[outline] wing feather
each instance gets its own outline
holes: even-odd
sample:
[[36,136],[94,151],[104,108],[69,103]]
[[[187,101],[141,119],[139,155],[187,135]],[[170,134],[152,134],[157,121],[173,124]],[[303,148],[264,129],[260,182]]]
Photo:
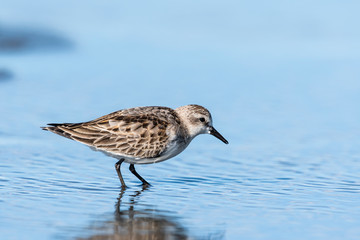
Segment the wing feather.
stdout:
[[122,156],[129,156],[137,158],[153,158],[158,156],[165,151],[169,137],[167,130],[170,125],[180,124],[178,116],[172,109],[163,107],[141,107],[137,108],[122,110],[106,115],[92,121],[75,124],[55,124],[50,127],[45,127],[44,129],[83,143],[96,149]]

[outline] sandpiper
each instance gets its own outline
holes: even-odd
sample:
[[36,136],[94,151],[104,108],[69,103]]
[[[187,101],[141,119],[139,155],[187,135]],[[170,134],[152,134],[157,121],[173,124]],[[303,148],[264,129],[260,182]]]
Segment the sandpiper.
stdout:
[[42,127],[43,130],[47,130],[62,136],[85,144],[94,150],[102,152],[117,159],[115,166],[119,179],[123,188],[127,187],[121,174],[120,167],[123,162],[130,163],[129,170],[145,185],[150,185],[147,181],[138,174],[135,169],[134,164],[147,164],[159,162],[166,160],[175,156],[184,150],[189,144],[193,138],[200,134],[208,133],[218,138],[226,144],[229,142],[213,127],[211,113],[205,108],[198,105],[187,105],[174,109],[157,106],[139,107],[121,110],[114,112],[91,121],[78,123],[51,123],[46,127]]

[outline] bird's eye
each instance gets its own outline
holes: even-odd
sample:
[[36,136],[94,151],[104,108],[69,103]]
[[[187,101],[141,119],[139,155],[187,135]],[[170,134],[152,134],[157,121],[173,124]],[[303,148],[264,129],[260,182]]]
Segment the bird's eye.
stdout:
[[198,119],[202,122],[205,122],[205,118],[202,117]]

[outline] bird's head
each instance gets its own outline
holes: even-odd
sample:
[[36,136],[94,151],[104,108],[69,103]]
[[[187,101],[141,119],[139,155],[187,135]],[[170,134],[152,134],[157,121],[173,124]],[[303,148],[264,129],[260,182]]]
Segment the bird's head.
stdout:
[[183,122],[191,138],[193,138],[200,134],[205,134],[207,133],[212,135],[224,142],[226,145],[229,142],[213,127],[212,118],[210,112],[205,108],[201,106],[197,105],[186,105],[175,109],[175,110]]

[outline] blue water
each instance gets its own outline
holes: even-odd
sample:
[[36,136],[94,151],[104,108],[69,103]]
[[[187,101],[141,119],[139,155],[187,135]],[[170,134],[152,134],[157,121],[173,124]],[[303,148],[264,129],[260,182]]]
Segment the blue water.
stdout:
[[[59,2],[35,1],[1,1],[0,17],[0,239],[283,239],[359,239],[360,233],[360,126],[360,37],[359,1],[244,2],[240,1],[123,2],[117,1]],[[202,104],[212,112],[215,128],[230,141],[229,146],[209,135],[198,136],[184,152],[172,159],[158,164],[136,166],[137,171],[153,186],[144,189],[124,164],[122,171],[129,188],[122,192],[114,167],[115,160],[75,142],[39,129],[49,122],[77,122],[90,120],[113,111],[134,106],[158,105],[176,108],[191,103]]]

